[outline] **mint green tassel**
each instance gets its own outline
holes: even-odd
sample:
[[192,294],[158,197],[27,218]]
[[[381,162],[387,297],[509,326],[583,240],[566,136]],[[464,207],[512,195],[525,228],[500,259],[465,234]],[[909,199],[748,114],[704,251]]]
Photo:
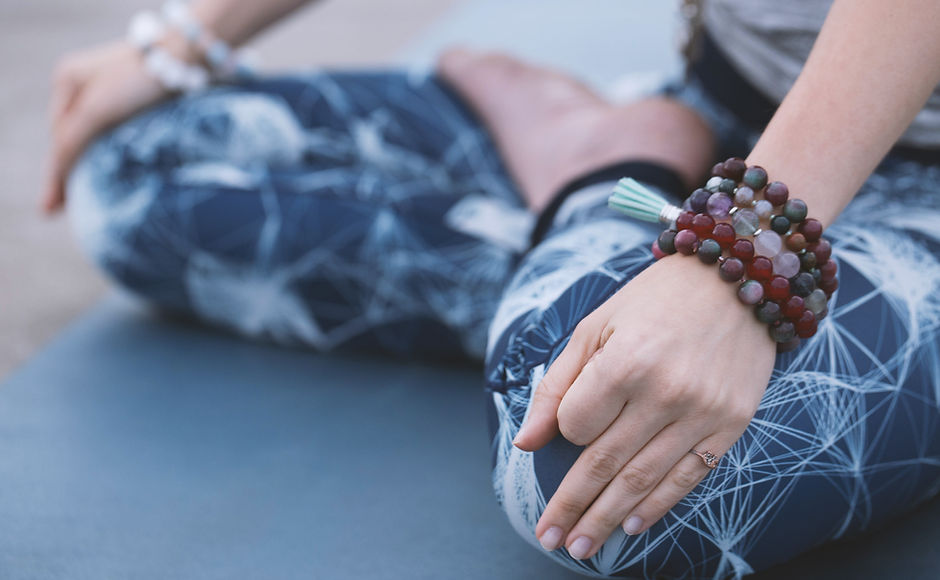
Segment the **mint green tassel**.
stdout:
[[669,202],[662,196],[631,178],[623,178],[618,183],[608,201],[609,207],[620,211],[633,218],[648,222],[668,224],[675,220],[682,210]]

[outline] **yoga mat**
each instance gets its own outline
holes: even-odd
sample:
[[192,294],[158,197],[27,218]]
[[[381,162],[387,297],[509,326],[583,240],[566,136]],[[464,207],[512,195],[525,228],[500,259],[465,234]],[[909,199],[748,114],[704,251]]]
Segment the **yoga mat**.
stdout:
[[510,527],[493,500],[480,375],[478,369],[409,363],[372,356],[332,356],[251,343],[191,325],[163,320],[116,296],[93,309],[0,387],[0,576],[3,580],[222,578],[576,578],[525,544]]
[[[86,314],[0,387],[0,576],[3,580],[200,579],[570,579],[580,577],[551,561],[511,530],[492,494],[480,372],[472,366],[435,365],[362,355],[327,355],[248,342],[191,324],[160,318],[129,299],[114,295]],[[934,580],[940,567],[940,501],[934,500],[917,513],[860,540],[828,546],[754,579],[895,578]]]

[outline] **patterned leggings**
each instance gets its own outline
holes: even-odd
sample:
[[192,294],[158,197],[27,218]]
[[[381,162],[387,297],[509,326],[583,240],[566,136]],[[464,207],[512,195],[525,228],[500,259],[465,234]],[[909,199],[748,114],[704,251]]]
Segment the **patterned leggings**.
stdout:
[[[137,117],[110,132],[88,150],[70,180],[70,211],[84,248],[115,281],[150,302],[250,336],[322,349],[371,348],[407,354],[484,358],[493,452],[493,484],[498,500],[515,529],[535,547],[534,524],[581,449],[560,437],[538,452],[525,454],[511,445],[539,378],[565,345],[576,323],[653,261],[649,247],[658,229],[619,218],[605,207],[606,187],[587,189],[565,202],[545,242],[525,253],[526,235],[532,221],[485,130],[452,93],[433,78],[381,72],[313,74],[261,80],[174,101]],[[755,418],[718,467],[649,531],[631,538],[618,529],[596,557],[578,562],[561,549],[549,556],[585,575],[678,578],[730,578],[767,568],[826,541],[873,528],[940,492],[940,168],[888,158],[829,231],[841,272],[841,286],[817,335],[795,352],[781,355]],[[672,93],[700,111],[724,141],[753,136],[694,85],[677,85]]]

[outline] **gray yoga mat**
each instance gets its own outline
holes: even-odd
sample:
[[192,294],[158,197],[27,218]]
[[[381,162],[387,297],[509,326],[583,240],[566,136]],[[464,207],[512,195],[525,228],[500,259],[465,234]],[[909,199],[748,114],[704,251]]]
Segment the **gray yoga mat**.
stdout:
[[[190,324],[162,319],[123,298],[111,297],[82,318],[0,387],[0,578],[5,580],[198,579],[564,579],[580,577],[558,566],[515,534],[494,502],[489,479],[489,439],[486,433],[480,371],[472,366],[422,364],[364,355],[324,355],[248,342]],[[940,570],[940,501],[932,501],[917,513],[867,537],[826,547],[757,577],[765,580],[847,578],[934,580]]]
[[403,363],[369,356],[329,356],[250,343],[186,324],[160,320],[125,301],[113,297],[82,318],[0,388],[0,577],[5,580],[171,578],[475,578],[570,577],[516,536],[504,519],[490,491],[488,443],[478,369]]

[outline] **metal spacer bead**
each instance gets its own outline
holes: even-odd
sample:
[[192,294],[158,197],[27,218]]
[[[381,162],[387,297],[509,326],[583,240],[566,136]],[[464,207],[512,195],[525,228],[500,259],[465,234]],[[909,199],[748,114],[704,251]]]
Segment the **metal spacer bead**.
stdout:
[[658,218],[661,223],[670,224],[676,220],[683,210],[679,207],[671,204],[666,204],[661,211]]

